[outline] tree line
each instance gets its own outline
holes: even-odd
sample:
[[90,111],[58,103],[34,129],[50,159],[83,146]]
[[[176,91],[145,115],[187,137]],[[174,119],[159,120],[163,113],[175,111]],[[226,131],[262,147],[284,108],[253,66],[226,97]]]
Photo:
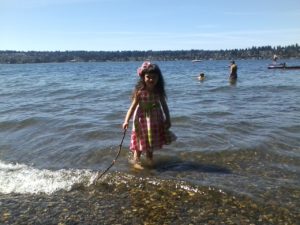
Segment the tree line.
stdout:
[[197,59],[204,60],[219,60],[223,59],[227,60],[234,59],[271,59],[276,54],[281,59],[296,58],[300,58],[300,49],[298,44],[286,46],[270,46],[254,47],[242,49],[220,50],[199,50],[195,49],[189,50],[170,50],[154,51],[150,50],[146,51],[11,51],[13,50],[0,51],[0,63],[5,64],[39,63],[64,62],[94,62],[117,61],[142,61],[147,59],[155,61],[191,60]]

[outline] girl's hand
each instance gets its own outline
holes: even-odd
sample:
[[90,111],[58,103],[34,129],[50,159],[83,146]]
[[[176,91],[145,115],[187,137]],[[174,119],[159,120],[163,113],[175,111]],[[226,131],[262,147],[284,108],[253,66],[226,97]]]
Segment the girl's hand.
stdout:
[[124,130],[127,129],[128,129],[128,122],[124,122],[122,126]]

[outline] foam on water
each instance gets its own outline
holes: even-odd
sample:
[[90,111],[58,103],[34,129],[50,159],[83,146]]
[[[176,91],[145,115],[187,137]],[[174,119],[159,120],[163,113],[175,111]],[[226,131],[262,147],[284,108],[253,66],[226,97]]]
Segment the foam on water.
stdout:
[[78,184],[78,183],[90,185],[96,176],[96,173],[89,170],[80,170],[68,169],[70,170],[63,169],[55,171],[44,169],[41,170],[24,164],[17,164],[7,163],[0,161],[0,193],[7,194],[14,193],[25,194],[27,193],[31,194],[42,193],[51,194],[57,191],[62,190],[70,190],[74,184]]
[[[16,164],[0,161],[0,193],[5,194],[17,193],[18,194],[37,194],[44,193],[49,195],[62,190],[69,191],[78,185],[87,187],[93,184],[97,175],[97,171],[73,169],[62,169],[54,171],[45,169],[39,169],[23,164]],[[201,192],[196,186],[192,186],[184,181],[172,181],[164,180],[148,177],[137,177],[127,173],[116,172],[112,174],[108,173],[101,179],[96,182],[105,183],[112,186],[116,185],[118,186],[122,184],[128,186],[141,186],[142,183],[156,186],[160,186],[164,184],[172,183],[174,188],[190,192]]]

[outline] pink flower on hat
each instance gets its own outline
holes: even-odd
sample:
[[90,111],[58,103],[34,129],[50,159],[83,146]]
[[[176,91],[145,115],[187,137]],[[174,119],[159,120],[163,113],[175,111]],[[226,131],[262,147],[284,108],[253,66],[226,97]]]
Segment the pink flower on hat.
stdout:
[[138,75],[141,76],[143,71],[148,68],[151,64],[151,62],[150,61],[146,61],[141,65],[142,66],[138,68],[137,71]]

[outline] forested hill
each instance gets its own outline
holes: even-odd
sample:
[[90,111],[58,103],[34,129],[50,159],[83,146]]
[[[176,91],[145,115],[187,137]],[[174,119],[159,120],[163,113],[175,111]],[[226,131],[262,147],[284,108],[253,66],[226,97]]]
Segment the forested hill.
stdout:
[[12,64],[23,63],[39,63],[62,62],[92,62],[115,61],[141,61],[148,59],[155,61],[186,60],[190,60],[199,59],[203,60],[216,59],[228,59],[226,60],[235,59],[271,59],[275,53],[280,59],[295,58],[300,58],[300,48],[298,44],[287,46],[279,46],[273,47],[271,46],[255,47],[243,49],[221,50],[183,50],[145,51],[12,51],[8,50],[4,51],[0,51],[0,63],[8,63]]

